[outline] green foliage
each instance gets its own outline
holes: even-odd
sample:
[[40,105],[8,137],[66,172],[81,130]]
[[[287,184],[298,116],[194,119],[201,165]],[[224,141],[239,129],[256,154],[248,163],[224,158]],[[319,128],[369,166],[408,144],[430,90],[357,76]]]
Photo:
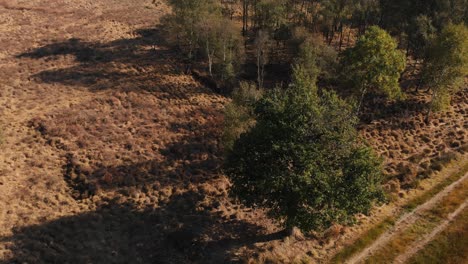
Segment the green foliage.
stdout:
[[212,71],[214,65],[219,69],[216,74],[221,80],[226,81],[235,76],[235,67],[237,67],[241,61],[242,57],[241,42],[241,36],[239,31],[235,27],[233,23],[229,20],[220,16],[209,15],[202,19],[196,26],[196,30],[198,37],[198,48],[203,57],[207,59],[210,75],[214,75]]
[[374,200],[382,195],[380,188],[381,174],[380,161],[369,148],[363,146],[359,143],[356,128],[357,118],[352,115],[350,107],[334,93],[325,91],[319,97],[314,78],[300,65],[294,68],[293,80],[289,89],[284,90],[276,89],[270,92],[255,104],[256,124],[247,132],[242,134],[227,157],[225,169],[233,184],[232,191],[241,201],[249,205],[268,208],[271,215],[284,221],[287,227],[297,226],[305,230],[326,227],[335,222],[350,222],[356,212],[368,213]]
[[349,18],[354,10],[355,6],[352,1],[342,0],[324,0],[320,2],[322,6],[321,5],[320,13],[322,17],[322,21],[324,25],[330,27],[338,25],[338,21],[342,21]]
[[404,39],[402,44],[408,48],[408,51],[412,51],[416,58],[421,58],[424,54],[424,49],[430,39],[425,36],[428,33],[436,33],[441,31],[448,23],[468,23],[468,6],[466,0],[417,0],[413,1],[401,0],[380,0],[380,16],[381,20],[379,24],[384,28],[392,33],[392,35],[397,35]]
[[177,43],[182,52],[193,62],[199,54],[206,62],[208,71],[210,75],[215,77],[226,85],[234,83],[233,79],[236,77],[237,70],[243,59],[242,38],[239,31],[232,21],[222,16],[222,10],[218,1],[210,0],[195,1],[181,0],[173,0],[169,2],[173,8],[173,14],[166,18],[165,22],[168,27],[169,34],[168,35],[170,41]]
[[245,82],[241,82],[239,87],[235,89],[232,94],[232,101],[225,108],[225,122],[222,140],[224,149],[228,152],[232,150],[235,141],[239,138],[241,134],[247,131],[255,124],[254,105],[262,96],[262,91],[257,88],[255,84]]
[[325,79],[329,79],[333,78],[336,73],[336,63],[337,53],[332,47],[325,45],[321,39],[317,36],[311,37],[307,36],[302,38],[300,31],[295,33],[295,38],[293,42],[293,47],[297,52],[296,56],[295,63],[302,65],[305,69],[314,79],[320,76]]
[[221,16],[221,10],[216,0],[202,0],[198,1],[184,0],[173,0],[169,1],[174,13],[165,18],[165,23],[168,27],[169,32],[168,36],[172,38],[171,40],[177,43],[180,49],[187,55],[189,59],[193,59],[197,41],[199,36],[195,26],[202,24],[202,21],[208,17],[212,18]]
[[423,71],[423,83],[433,89],[433,95],[432,106],[434,110],[441,110],[447,107],[450,103],[450,94],[458,90],[463,85],[465,76],[468,76],[468,29],[464,24],[456,25],[451,24],[446,27],[432,42],[429,47],[426,56],[425,67]]
[[357,90],[361,93],[365,93],[370,90],[383,93],[392,99],[400,98],[402,95],[399,83],[400,76],[406,66],[406,58],[403,52],[397,49],[397,42],[385,31],[376,26],[372,26],[366,32],[358,41],[356,46],[345,51],[342,58],[343,72],[343,77],[349,81],[353,86]]
[[408,35],[409,46],[414,52],[415,58],[424,58],[426,51],[427,46],[430,41],[436,33],[436,29],[433,25],[430,17],[423,15],[419,15],[421,16],[416,17],[409,26],[409,37]]
[[285,22],[286,18],[286,8],[285,4],[283,0],[264,0],[256,2],[256,13],[255,20],[258,28],[270,30],[271,32],[279,28]]
[[350,2],[353,6],[352,9],[353,13],[351,19],[354,25],[367,24],[365,23],[377,24],[381,16],[381,6],[379,0],[354,0]]

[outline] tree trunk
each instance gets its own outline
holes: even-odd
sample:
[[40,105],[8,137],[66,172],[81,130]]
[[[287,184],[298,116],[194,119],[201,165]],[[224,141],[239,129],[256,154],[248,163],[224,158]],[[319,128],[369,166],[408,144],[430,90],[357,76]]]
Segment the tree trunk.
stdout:
[[206,41],[206,50],[208,58],[208,63],[209,73],[211,77],[212,75],[212,57],[210,52],[209,41]]
[[349,30],[347,38],[347,44],[349,48],[350,45],[350,38],[352,31],[353,24],[351,24],[351,27],[350,25]]
[[247,29],[248,12],[248,3],[247,1],[249,0],[243,0],[243,29],[242,31],[244,36],[246,35]]
[[335,32],[332,28],[330,39],[329,37],[328,45],[331,45],[333,41],[335,33]]
[[360,112],[363,102],[365,96],[367,92],[367,89],[365,88],[363,88],[361,92],[361,97],[358,104],[356,115],[358,116]]
[[428,110],[426,115],[425,120],[426,125],[429,124],[430,118],[432,111],[432,106],[435,96],[436,98],[437,92],[435,91],[433,91],[433,93],[431,97],[431,102],[429,103]]
[[261,67],[260,63],[261,59],[260,58],[261,54],[260,56],[260,52],[261,51],[257,50],[257,81],[260,89],[261,87],[262,89],[261,84],[261,71],[260,67]]
[[339,46],[339,50],[340,52],[342,47],[343,41],[343,23],[340,23],[340,37]]

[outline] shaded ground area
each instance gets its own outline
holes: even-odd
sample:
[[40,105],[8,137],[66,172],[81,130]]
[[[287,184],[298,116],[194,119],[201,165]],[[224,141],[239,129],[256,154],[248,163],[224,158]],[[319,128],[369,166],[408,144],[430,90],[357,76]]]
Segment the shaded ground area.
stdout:
[[[188,192],[180,195],[175,195],[166,203],[159,208],[147,209],[137,209],[131,203],[127,204],[116,201],[105,201],[97,210],[74,216],[62,218],[36,226],[23,227],[13,231],[14,235],[8,238],[2,238],[0,241],[7,244],[13,255],[0,263],[82,263],[171,263],[206,262],[220,263],[230,260],[229,255],[218,254],[243,245],[249,241],[245,239],[239,240],[238,234],[247,233],[255,234],[259,227],[235,220],[223,221],[223,227],[220,226],[220,219],[212,215],[207,211],[197,209],[197,205],[200,201],[194,200],[204,195],[197,193]],[[271,239],[271,236],[257,236],[250,243],[264,239]],[[184,214],[180,213],[181,208],[185,209]],[[226,236],[230,239],[219,239]]]

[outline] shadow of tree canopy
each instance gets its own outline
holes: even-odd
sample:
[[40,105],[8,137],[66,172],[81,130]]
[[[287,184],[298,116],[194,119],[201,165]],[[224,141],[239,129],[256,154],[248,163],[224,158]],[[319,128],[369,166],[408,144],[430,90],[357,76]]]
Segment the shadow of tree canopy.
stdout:
[[[170,92],[174,87],[170,79],[177,76],[184,71],[179,66],[180,62],[176,51],[167,47],[163,36],[164,32],[161,28],[140,29],[134,32],[135,37],[101,43],[84,41],[77,38],[71,38],[65,41],[49,44],[15,56],[20,59],[32,59],[57,60],[65,56],[72,56],[78,64],[72,66],[49,70],[44,70],[31,76],[34,81],[45,83],[58,83],[70,86],[85,87],[93,91],[109,89],[116,91],[163,91]],[[187,84],[187,87],[179,87],[184,84],[178,84],[178,88],[188,94],[193,91],[193,84]]]
[[208,89],[204,89],[190,78],[184,80],[173,51],[164,47],[160,28],[137,31],[137,37],[104,43],[87,42],[76,38],[48,45],[17,56],[21,60],[60,60],[65,56],[71,56],[75,62],[70,66],[40,72],[31,77],[37,82],[61,84],[95,91],[110,90],[109,95],[85,101],[39,120],[32,120],[30,126],[36,129],[67,161],[63,168],[64,179],[71,188],[70,195],[83,205],[91,205],[89,212],[65,217],[38,225],[14,229],[12,236],[0,238],[1,242],[8,245],[12,255],[1,263],[218,263],[238,261],[234,251],[240,247],[251,247],[255,242],[276,239],[281,233],[265,235],[266,230],[246,216],[237,216],[237,210],[244,214],[247,208],[219,208],[232,205],[226,191],[226,181],[221,175],[222,151],[218,143],[221,122],[220,100],[193,99],[200,94],[214,95]]
[[[82,168],[79,162],[71,155],[67,157],[68,161],[64,168],[64,175],[65,179],[74,190],[73,196],[77,199],[85,199],[97,194],[97,192],[117,190],[126,195],[130,195],[133,190],[145,193],[149,195],[156,190],[160,190],[168,187],[173,188],[186,189],[190,185],[194,185],[211,184],[215,181],[225,181],[220,178],[221,173],[220,166],[222,163],[222,152],[217,141],[208,141],[205,137],[217,137],[216,133],[213,132],[206,135],[187,136],[183,137],[178,140],[167,145],[164,149],[158,150],[159,153],[154,155],[159,157],[152,160],[140,162],[133,162],[129,164],[112,166],[98,166],[92,171],[87,171]],[[207,128],[193,125],[190,127],[199,127],[199,131],[207,132]]]
[[[155,209],[139,209],[130,204],[122,204],[114,200],[107,201],[98,210],[84,214],[62,218],[40,225],[16,229],[13,236],[0,238],[0,242],[12,245],[8,248],[13,252],[11,258],[1,261],[2,264],[13,263],[215,263],[232,262],[229,251],[239,246],[276,238],[277,235],[250,236],[245,234],[256,234],[260,227],[237,220],[231,220],[222,223],[208,211],[197,209],[197,205],[203,195],[189,192],[183,194],[173,196],[165,205]],[[185,209],[182,215],[180,213],[181,205]]]

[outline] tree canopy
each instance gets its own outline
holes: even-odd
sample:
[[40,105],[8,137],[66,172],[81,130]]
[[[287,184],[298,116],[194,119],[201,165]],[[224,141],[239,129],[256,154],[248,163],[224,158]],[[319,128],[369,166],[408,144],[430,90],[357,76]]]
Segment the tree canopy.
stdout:
[[348,81],[351,86],[363,96],[369,91],[382,93],[392,99],[399,98],[402,96],[399,84],[399,78],[406,66],[406,58],[404,53],[397,49],[397,43],[386,31],[376,26],[372,26],[366,32],[358,41],[354,47],[348,49],[344,52],[342,57],[343,73],[344,79]]
[[437,110],[444,109],[450,102],[450,94],[456,91],[464,83],[464,79],[468,74],[468,29],[464,24],[457,25],[451,24],[444,28],[440,35],[434,38],[427,51],[425,67],[423,71],[423,83],[431,88],[433,92],[432,109]]
[[256,124],[249,131],[242,134],[227,158],[225,169],[233,184],[232,193],[243,202],[250,205],[268,208],[272,216],[284,221],[286,227],[297,226],[304,230],[327,227],[332,223],[352,221],[354,213],[367,213],[374,200],[381,197],[380,183],[381,179],[380,161],[369,148],[360,143],[355,127],[357,119],[352,113],[351,107],[334,93],[325,91],[319,96],[314,79],[303,66],[295,66],[293,80],[288,90],[283,90],[278,88],[268,93],[255,104]]

